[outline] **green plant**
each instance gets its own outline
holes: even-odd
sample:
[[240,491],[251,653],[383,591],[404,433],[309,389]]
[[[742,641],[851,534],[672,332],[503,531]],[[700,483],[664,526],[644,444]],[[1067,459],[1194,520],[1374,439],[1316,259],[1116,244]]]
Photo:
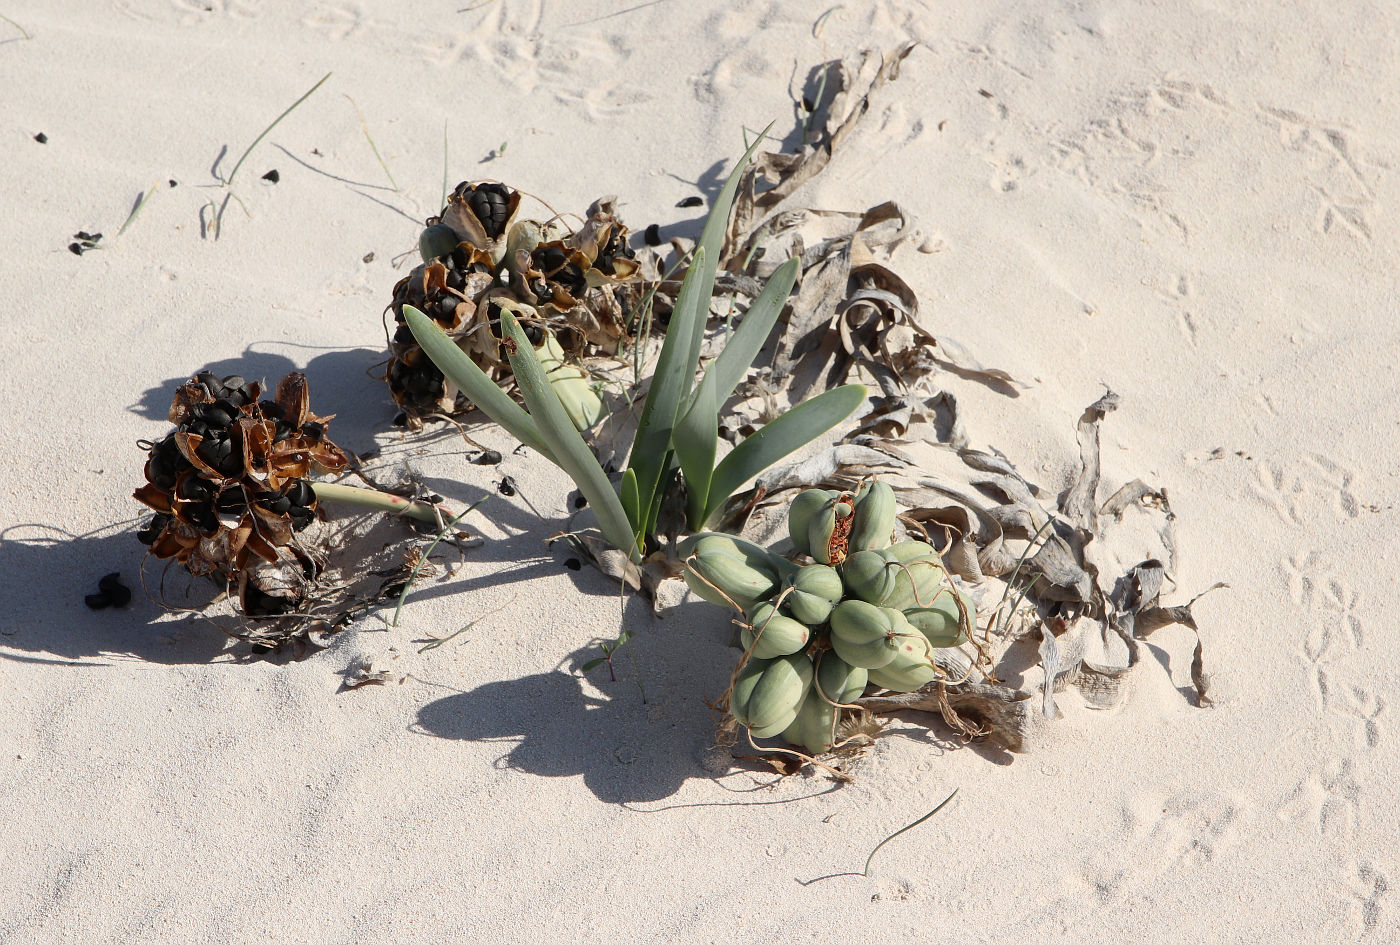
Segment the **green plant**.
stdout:
[[415,338],[437,367],[487,415],[568,473],[595,510],[603,536],[638,561],[656,530],[662,500],[676,474],[683,475],[687,491],[687,526],[699,531],[744,482],[838,424],[857,408],[867,393],[862,385],[850,384],[826,392],[793,408],[757,431],[716,464],[719,408],[738,386],[771,331],[796,280],[800,262],[793,258],[779,267],[698,384],[694,382],[725,229],[740,177],[756,146],[754,142],[729,177],[709,215],[671,317],[625,470],[616,489],[567,415],[519,321],[532,316],[531,307],[502,297],[494,300],[501,309],[501,339],[526,407],[520,408],[422,312],[405,304],[405,319]]

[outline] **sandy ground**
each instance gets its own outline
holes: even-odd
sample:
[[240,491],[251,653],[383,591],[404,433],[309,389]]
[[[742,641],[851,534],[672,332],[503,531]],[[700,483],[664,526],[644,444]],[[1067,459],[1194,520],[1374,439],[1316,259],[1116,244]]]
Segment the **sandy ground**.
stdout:
[[[1373,4],[845,3],[814,29],[822,4],[549,2],[376,4],[351,0],[29,0],[0,9],[0,122],[6,182],[0,225],[4,311],[0,477],[0,941],[7,943],[419,943],[503,941],[1386,942],[1400,938],[1395,806],[1397,667],[1385,605],[1396,596],[1398,179],[1397,15]],[[1172,604],[1220,579],[1233,585],[1198,604],[1218,704],[1199,710],[1184,695],[1193,637],[1178,627],[1152,637],[1153,660],[1123,710],[1099,714],[1071,701],[1033,754],[1014,756],[903,722],[872,750],[852,787],[710,764],[711,711],[733,659],[720,611],[692,600],[659,621],[629,604],[646,702],[625,659],[617,681],[576,669],[618,625],[614,589],[542,544],[564,518],[567,484],[532,458],[471,467],[450,438],[402,439],[383,387],[363,373],[382,357],[381,309],[442,189],[445,124],[450,178],[500,177],[572,211],[615,192],[631,226],[693,236],[701,210],[676,210],[682,197],[712,194],[746,127],[791,126],[793,91],[820,61],[912,37],[922,42],[865,127],[812,189],[810,204],[857,210],[893,197],[911,209],[936,252],[898,255],[931,329],[1033,384],[1015,400],[952,377],[975,443],[1000,447],[1032,478],[1058,489],[1072,470],[1078,412],[1109,385],[1124,401],[1104,427],[1106,488],[1140,476],[1169,489],[1182,553]],[[451,579],[423,587],[394,631],[367,620],[304,662],[251,660],[208,626],[168,620],[141,594],[125,611],[90,612],[81,601],[104,572],[138,573],[139,439],[161,437],[172,387],[206,365],[259,378],[304,368],[339,443],[408,461],[449,500],[490,498],[475,521],[488,540]],[[201,237],[201,205],[224,196],[210,175],[327,71],[333,77],[265,140],[239,172],[220,240]],[[870,847],[956,789],[943,813],[883,848],[868,879],[857,875]],[[393,684],[342,692],[343,673],[364,655],[393,667]],[[101,249],[77,257],[64,249],[78,230],[104,233]],[[480,619],[454,643],[420,654],[421,641]],[[158,190],[123,236],[115,231],[153,181]],[[522,483],[514,500],[494,492],[503,473]],[[368,146],[356,105],[394,181]]]

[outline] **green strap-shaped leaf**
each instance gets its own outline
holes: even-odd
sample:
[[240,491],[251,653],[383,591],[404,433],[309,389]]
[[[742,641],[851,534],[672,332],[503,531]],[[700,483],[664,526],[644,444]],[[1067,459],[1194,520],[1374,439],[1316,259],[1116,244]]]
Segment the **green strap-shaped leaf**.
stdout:
[[630,469],[624,471],[620,484],[620,497],[624,510],[632,527],[634,534],[641,535],[642,516],[635,473]]
[[688,361],[694,368],[698,363],[704,324],[708,319],[708,310],[732,207],[742,175],[759,145],[765,140],[774,123],[770,123],[756,138],[737,163],[722,188],[708,216],[699,241],[698,250],[703,250],[709,265],[700,269],[694,289],[701,300],[701,310],[704,314],[699,329],[691,336]]
[[701,528],[741,485],[779,460],[834,427],[857,409],[866,396],[866,388],[859,384],[849,384],[826,392],[799,405],[770,422],[745,440],[722,460],[714,470],[702,520],[690,522],[692,528]]
[[779,317],[798,275],[801,260],[792,257],[775,271],[762,291],[753,301],[719,355],[708,367],[699,387],[712,386],[714,391],[713,400],[717,406],[722,405],[745,377]]
[[717,404],[714,398],[714,385],[702,382],[689,409],[675,427],[673,438],[676,458],[685,477],[687,492],[687,520],[694,523],[704,511],[714,469],[718,435]]
[[551,452],[555,461],[573,480],[592,506],[602,532],[609,542],[636,561],[640,560],[638,541],[621,501],[597,460],[585,443],[554,391],[527,337],[514,316],[502,302],[501,323],[507,338],[514,342],[514,351],[507,354],[521,394],[537,425],[540,436]]
[[[692,385],[696,366],[694,361],[685,362],[689,335],[697,318],[703,326],[704,315],[698,309],[696,292],[685,287],[695,285],[698,270],[704,268],[706,256],[703,250],[697,250],[673,311],[629,457],[629,467],[636,475],[640,509],[650,510],[657,502],[672,441],[672,435],[680,403]],[[653,519],[648,512],[648,530]]]
[[542,438],[534,420],[487,376],[433,321],[411,305],[404,305],[405,319],[415,338],[433,363],[466,394],[473,404],[520,441],[558,464]]

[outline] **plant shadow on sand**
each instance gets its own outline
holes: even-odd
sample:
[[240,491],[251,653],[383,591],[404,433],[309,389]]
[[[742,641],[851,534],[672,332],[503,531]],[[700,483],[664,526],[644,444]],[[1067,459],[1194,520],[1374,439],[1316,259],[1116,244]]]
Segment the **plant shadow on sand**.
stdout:
[[[293,371],[303,372],[309,381],[311,411],[322,415],[335,414],[328,433],[338,445],[358,453],[372,449],[374,433],[387,427],[395,412],[383,382],[368,376],[386,357],[384,350],[365,348],[333,349],[315,356],[302,367],[284,354],[258,349],[259,345],[295,349],[305,347],[282,342],[260,342],[249,345],[239,356],[202,364],[192,364],[188,373],[165,380],[143,392],[139,401],[128,408],[137,415],[167,424],[171,402],[177,390],[199,371],[208,370],[221,377],[236,374],[252,381],[266,382],[263,395],[270,396],[280,378]],[[151,438],[164,435],[164,427]]]
[[[639,631],[614,659],[617,679],[613,681],[605,664],[588,672],[588,686],[577,668],[601,653],[595,644],[578,649],[554,670],[515,679],[489,682],[469,691],[444,697],[421,707],[412,730],[441,738],[512,744],[495,765],[545,777],[582,777],[588,789],[604,803],[650,802],[672,797],[689,778],[715,779],[700,760],[715,738],[715,715],[704,702],[722,692],[728,677],[727,627],[677,640],[671,627],[694,627],[694,621],[679,617],[654,622],[648,601],[632,596],[627,605],[627,625]],[[637,666],[648,697],[645,703],[637,684]]]

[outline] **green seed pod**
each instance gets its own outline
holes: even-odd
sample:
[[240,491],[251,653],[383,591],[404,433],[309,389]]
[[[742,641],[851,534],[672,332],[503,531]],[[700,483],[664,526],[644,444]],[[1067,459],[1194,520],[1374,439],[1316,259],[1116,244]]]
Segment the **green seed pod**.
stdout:
[[821,698],[814,689],[808,692],[793,721],[782,733],[782,738],[789,743],[796,745],[815,756],[827,751],[832,745],[837,713],[837,708]]
[[816,683],[820,685],[821,693],[834,703],[850,704],[860,697],[866,688],[868,677],[868,669],[849,664],[833,651],[825,651],[821,655],[816,671]]
[[747,726],[755,739],[780,734],[791,725],[809,689],[813,676],[812,664],[805,654],[798,653],[769,660],[751,659],[737,679],[731,692],[730,713],[739,722]]
[[[946,591],[933,601],[931,606],[926,608],[909,608],[904,611],[905,618],[927,638],[933,648],[942,648],[957,646],[968,641],[962,628],[957,604],[951,592]],[[968,609],[969,616],[975,614],[975,608],[965,596],[962,600]]]
[[914,540],[908,540],[893,544],[886,550],[892,560],[907,562],[916,558],[928,556],[936,556],[935,548],[925,542]]
[[825,622],[834,604],[842,598],[844,591],[840,577],[836,570],[826,565],[815,564],[801,567],[787,582],[791,588],[783,601],[783,610],[799,621],[810,626],[815,626]]
[[699,538],[694,544],[691,550],[697,553],[710,553],[715,552],[729,554],[736,557],[744,557],[743,553],[733,538],[729,535],[712,533]]
[[854,666],[870,669],[882,666],[894,659],[898,648],[894,635],[894,627],[888,615],[877,606],[858,600],[846,599],[834,607],[830,616],[830,641],[834,650],[841,659]]
[[878,606],[895,589],[897,570],[890,565],[882,551],[866,550],[853,552],[840,564],[840,573],[847,595]]
[[419,241],[420,255],[425,263],[430,263],[443,256],[450,254],[458,246],[460,241],[454,230],[448,225],[439,223],[424,229],[420,234]]
[[720,552],[695,553],[686,559],[685,579],[693,591],[703,599],[727,607],[726,595],[742,609],[748,609],[760,601],[768,599],[777,589],[778,581],[775,575],[765,569],[753,567],[743,558]]
[[893,691],[906,692],[915,691],[934,679],[938,675],[932,659],[932,649],[927,639],[904,620],[904,626],[899,630],[897,654],[890,662],[869,672],[869,682]]
[[809,489],[799,493],[790,504],[788,516],[789,534],[797,554],[811,554],[808,536],[808,530],[812,519],[817,513],[837,493],[820,489]]
[[810,630],[805,624],[779,613],[771,602],[762,602],[748,611],[748,625],[740,632],[741,643],[746,650],[752,649],[752,657],[768,659],[800,652],[807,644],[810,638]]
[[552,334],[546,331],[542,343],[535,351],[541,367],[566,414],[577,430],[585,431],[601,420],[607,413],[606,406],[589,381],[588,376],[582,369],[565,361],[565,352]]
[[890,544],[897,513],[895,494],[889,483],[873,481],[864,485],[856,494],[854,510],[854,520],[849,537],[849,552],[886,549]]
[[915,558],[903,563],[902,567],[890,567],[894,577],[892,589],[885,599],[881,601],[882,605],[902,611],[931,604],[944,586],[945,570],[939,557],[935,555]]

